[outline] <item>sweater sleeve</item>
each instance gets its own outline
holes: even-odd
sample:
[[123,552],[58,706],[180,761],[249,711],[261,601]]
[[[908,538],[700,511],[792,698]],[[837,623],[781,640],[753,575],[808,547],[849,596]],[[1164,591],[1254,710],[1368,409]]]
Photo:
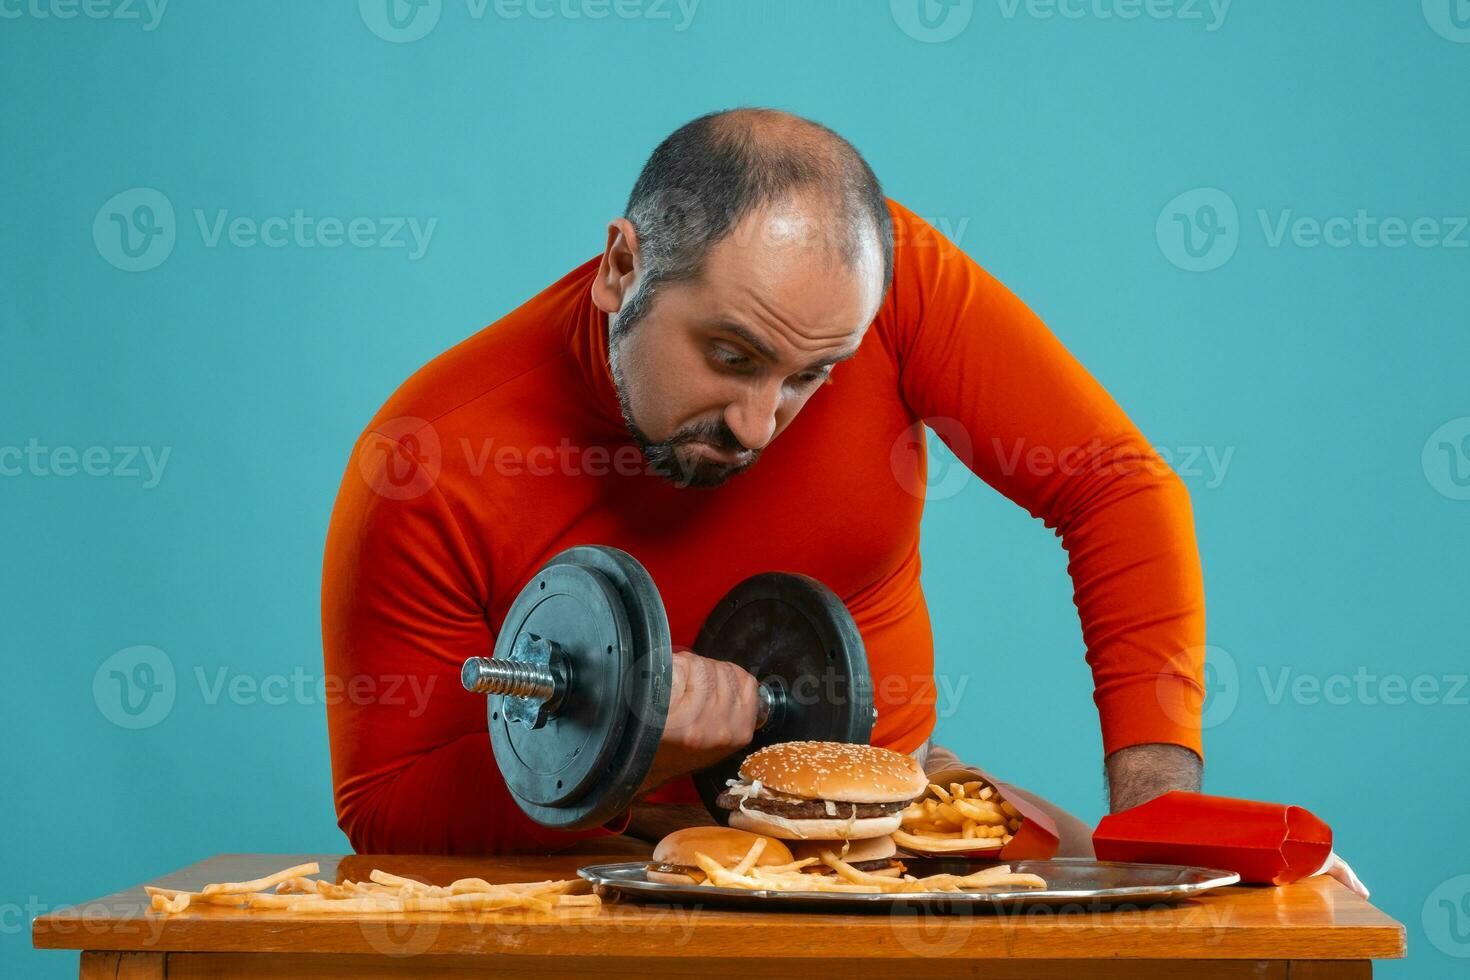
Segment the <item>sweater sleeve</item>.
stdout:
[[1138,743],[1179,744],[1201,754],[1200,717],[1203,695],[1204,599],[1189,493],[1114,401],[1025,304],[938,231],[896,203],[889,202],[895,223],[895,280],[876,324],[896,350],[902,396],[908,405],[978,477],[1057,532],[1066,551],[1107,754]]
[[516,805],[495,762],[488,735],[484,698],[466,694],[459,681],[463,659],[492,652],[495,637],[485,611],[489,576],[461,534],[449,504],[429,473],[412,458],[412,434],[395,439],[370,430],[359,442],[339,490],[327,538],[322,589],[322,621],[334,793],[340,826],[359,853],[486,854],[555,850],[580,839],[619,832],[626,815],[610,825],[581,832],[560,832],[535,824]]

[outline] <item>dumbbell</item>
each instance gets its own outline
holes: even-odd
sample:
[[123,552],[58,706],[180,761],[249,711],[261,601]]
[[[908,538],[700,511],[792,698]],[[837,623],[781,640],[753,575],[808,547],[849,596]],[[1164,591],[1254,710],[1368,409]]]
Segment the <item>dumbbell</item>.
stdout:
[[[491,658],[472,657],[463,664],[462,683],[467,692],[487,695],[487,724],[496,762],[515,801],[537,824],[567,830],[598,827],[627,808],[648,774],[667,721],[672,683],[672,649],[665,607],[650,574],[632,555],[611,546],[587,545],[563,550],[537,571],[508,608]],[[768,744],[803,739],[867,743],[875,720],[871,679],[860,633],[842,601],[816,579],[793,573],[771,572],[754,575],[732,588],[709,613],[694,645],[698,655],[739,664],[758,681],[757,730],[750,746],[694,776],[702,801],[718,820],[727,814],[714,803],[746,754]]]

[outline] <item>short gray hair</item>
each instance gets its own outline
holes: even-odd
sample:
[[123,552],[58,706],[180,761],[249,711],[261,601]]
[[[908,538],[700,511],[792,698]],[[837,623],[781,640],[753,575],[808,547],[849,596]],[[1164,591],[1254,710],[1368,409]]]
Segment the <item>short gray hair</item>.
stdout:
[[711,248],[722,240],[751,212],[808,193],[830,202],[825,241],[845,263],[855,263],[868,243],[876,242],[881,252],[885,294],[893,273],[893,225],[881,185],[861,154],[844,138],[819,123],[776,110],[743,108],[709,113],[683,125],[660,143],[646,162],[626,204],[625,217],[637,230],[642,267],[639,284],[619,315],[616,327],[621,333],[642,318],[661,285],[698,278]]

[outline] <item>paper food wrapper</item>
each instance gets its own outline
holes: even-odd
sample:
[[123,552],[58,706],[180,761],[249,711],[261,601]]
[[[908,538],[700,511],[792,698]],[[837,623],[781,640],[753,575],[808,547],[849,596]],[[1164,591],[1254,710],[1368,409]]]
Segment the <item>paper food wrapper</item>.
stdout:
[[1092,836],[1097,858],[1101,860],[1159,863],[1208,867],[1238,872],[1243,882],[1285,884],[1317,873],[1332,850],[1332,830],[1326,823],[1301,807],[1176,791],[1172,791],[1142,805],[1104,817]]
[[980,780],[993,787],[1001,797],[1015,807],[1021,817],[1020,828],[1002,849],[988,848],[974,851],[948,850],[933,853],[937,856],[973,857],[977,859],[1010,860],[1046,860],[1055,856],[1059,845],[1059,835],[1054,822],[1050,816],[1022,797],[1007,784],[999,781],[984,771],[972,766],[960,766],[941,769],[929,774],[929,781],[947,789],[950,783]]

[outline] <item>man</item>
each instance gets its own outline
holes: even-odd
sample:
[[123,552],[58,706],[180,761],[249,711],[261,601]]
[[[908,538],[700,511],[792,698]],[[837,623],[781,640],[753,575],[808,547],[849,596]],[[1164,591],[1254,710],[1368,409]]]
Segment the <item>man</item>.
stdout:
[[[865,640],[878,708],[872,743],[923,757],[935,722],[932,636],[920,584],[919,533],[925,478],[920,421],[928,418],[982,479],[1058,531],[1070,565],[1102,729],[1111,806],[1124,809],[1169,790],[1199,788],[1203,590],[1187,491],[1108,395],[1016,297],[928,225],[891,200],[855,149],[827,128],[781,112],[749,109],[707,115],[680,128],[654,151],[598,256],[420,370],[378,411],[349,464],[331,521],[324,572],[323,629],[328,673],[373,680],[375,692],[407,674],[431,693],[417,712],[387,697],[345,697],[328,711],[339,823],[359,852],[477,853],[554,848],[626,827],[626,819],[580,835],[536,827],[514,806],[489,750],[482,699],[465,695],[456,682],[464,658],[489,654],[506,608],[539,566],[565,547],[594,542],[626,549],[647,566],[664,597],[675,644],[689,644],[720,595],[751,574],[775,569],[809,574],[836,591],[851,611]],[[687,775],[749,743],[757,696],[750,674],[683,649],[676,652],[671,718],[645,790],[666,801],[694,801]]]

